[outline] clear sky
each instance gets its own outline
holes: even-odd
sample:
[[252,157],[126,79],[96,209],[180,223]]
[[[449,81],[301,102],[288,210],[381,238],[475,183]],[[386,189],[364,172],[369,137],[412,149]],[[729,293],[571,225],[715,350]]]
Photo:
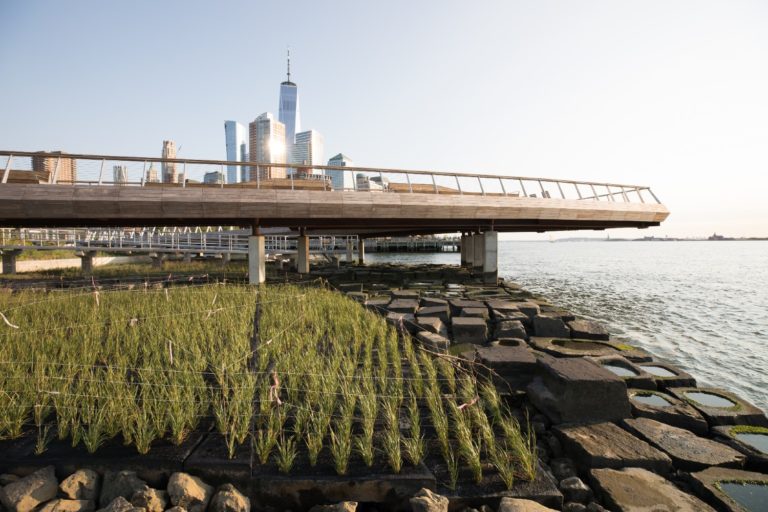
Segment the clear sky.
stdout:
[[660,228],[614,232],[618,235],[682,236],[721,233],[737,236],[768,235],[768,1],[704,1],[400,1],[73,1],[0,0],[0,148],[159,156],[163,139],[174,139],[182,148],[179,157],[225,158],[223,120],[232,119],[247,123],[266,110],[277,113],[279,82],[285,79],[285,47],[291,46],[293,79],[299,87],[303,128],[317,128],[326,138],[326,158],[342,151],[360,165],[540,176],[650,185],[673,213]]

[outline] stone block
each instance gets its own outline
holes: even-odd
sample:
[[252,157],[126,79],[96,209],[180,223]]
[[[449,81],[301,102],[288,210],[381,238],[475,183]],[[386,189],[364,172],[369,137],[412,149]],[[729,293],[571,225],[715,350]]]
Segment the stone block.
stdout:
[[584,319],[578,319],[567,322],[567,325],[571,332],[572,338],[599,340],[603,340],[607,341],[609,338],[609,334],[606,328],[598,322]]
[[481,347],[476,350],[476,360],[503,378],[514,388],[524,388],[533,379],[537,366],[536,359],[531,350],[526,344],[515,346],[505,346],[501,345],[489,347]]
[[708,424],[698,411],[686,403],[668,394],[656,391],[647,390],[629,389],[628,393],[633,416],[653,419],[663,423],[688,430],[696,434],[703,435],[708,432]]
[[768,473],[768,428],[748,426],[741,425],[739,426],[720,426],[712,428],[712,433],[720,440],[747,456],[746,468],[752,470],[765,473]]
[[[719,511],[737,512],[765,510],[765,505],[768,501],[768,475],[749,471],[716,467],[712,467],[697,473],[691,474],[689,483],[694,493]],[[740,501],[735,500],[732,495],[734,491],[740,492]]]
[[418,300],[420,296],[420,292],[417,290],[391,290],[390,294],[394,300],[401,299],[414,300]]
[[385,318],[387,323],[398,329],[402,329],[413,334],[419,330],[418,326],[415,322],[415,317],[410,314],[393,312],[389,312]]
[[436,297],[422,297],[420,303],[422,307],[429,307],[448,306],[448,300]]
[[537,337],[570,338],[571,334],[570,331],[562,319],[543,315],[538,315],[533,317],[533,331]]
[[419,316],[416,320],[417,325],[422,329],[433,333],[442,335],[443,336],[447,336],[447,329],[445,325],[440,318],[434,317],[425,317]]
[[503,320],[496,323],[494,330],[494,339],[509,338],[525,339],[528,337],[525,328],[522,323],[522,322],[514,320]]
[[533,302],[517,302],[515,304],[519,311],[526,315],[533,320],[534,317],[539,315],[541,310],[539,305]]
[[537,350],[559,357],[600,357],[621,355],[621,352],[612,345],[606,342],[590,340],[579,340],[567,338],[556,338],[532,336],[529,340],[532,347]]
[[440,334],[424,330],[417,332],[416,336],[417,340],[421,342],[428,349],[438,352],[447,352],[450,346],[450,340]]
[[543,355],[538,358],[539,375],[528,388],[529,400],[554,423],[602,421],[615,421],[630,416],[630,408],[625,383],[617,376],[592,361],[579,358],[557,358]]
[[691,512],[716,512],[697,498],[680,490],[672,483],[661,476],[640,468],[625,468],[620,470],[610,469],[595,469],[591,471],[591,482],[597,493],[602,496],[603,501],[612,511],[621,512],[660,511]]
[[415,315],[418,308],[418,300],[408,299],[394,299],[389,303],[388,310],[391,312],[399,313],[403,313],[416,316]]
[[696,380],[689,374],[671,364],[655,361],[641,362],[637,363],[642,369],[653,376],[658,389],[663,390],[675,387],[696,387]]
[[452,317],[452,338],[454,343],[470,343],[482,345],[486,343],[488,336],[488,330],[487,325],[484,319],[475,317]]
[[641,367],[637,366],[625,358],[620,356],[604,356],[593,359],[599,364],[624,380],[628,388],[655,390],[656,386],[653,376],[645,372]]
[[447,324],[450,319],[449,309],[447,305],[429,306],[424,306],[419,309],[416,314],[418,318],[424,316],[427,317],[436,317],[440,319],[443,323]]
[[526,315],[518,310],[516,311],[500,311],[495,309],[491,311],[491,317],[496,321],[502,321],[506,320],[515,321],[520,321],[523,325],[530,326],[531,324],[531,319]]
[[675,427],[648,418],[624,419],[622,425],[631,432],[667,454],[671,458],[676,469],[687,471],[698,471],[710,466],[741,468],[744,464],[746,457],[739,452],[721,443],[708,439],[700,437],[687,430]]
[[478,308],[462,308],[461,311],[460,316],[465,317],[475,317],[482,318],[485,320],[489,320],[490,316],[488,308],[483,307]]
[[486,306],[483,302],[475,300],[459,299],[450,299],[449,302],[450,309],[453,316],[460,316],[462,308],[482,308]]
[[762,411],[750,403],[731,392],[715,388],[671,388],[667,391],[678,398],[687,402],[701,413],[706,419],[710,426],[727,425],[748,425],[768,427],[768,419]]
[[12,512],[31,512],[40,505],[56,497],[58,486],[58,482],[55,475],[54,466],[47,466],[3,487],[0,491],[0,501],[5,508]]
[[665,475],[669,473],[672,467],[670,458],[665,454],[624,430],[613,423],[604,422],[585,425],[563,425],[554,427],[553,432],[560,440],[565,451],[575,462],[577,466],[583,473],[591,469],[606,468],[618,469],[628,467],[639,467]]
[[367,308],[382,314],[386,311],[391,301],[389,297],[381,296],[377,296],[366,300],[365,305]]

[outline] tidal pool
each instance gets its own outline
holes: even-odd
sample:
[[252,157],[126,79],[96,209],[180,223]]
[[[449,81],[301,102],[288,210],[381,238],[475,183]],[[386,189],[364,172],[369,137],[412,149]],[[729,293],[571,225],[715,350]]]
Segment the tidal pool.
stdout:
[[757,450],[763,453],[768,454],[768,434],[750,433],[738,433],[733,436],[740,441],[751,446]]
[[765,511],[768,500],[768,485],[757,483],[721,482],[719,485],[723,492],[743,507],[750,512],[756,512]]
[[641,394],[636,394],[631,397],[632,400],[648,405],[658,407],[668,407],[673,404],[660,395],[653,393],[643,395]]
[[734,407],[736,403],[726,398],[715,394],[703,392],[689,392],[684,395],[699,404],[709,407],[722,408],[727,408]]
[[655,376],[662,377],[675,377],[676,374],[663,367],[651,365],[643,365],[642,368],[647,372]]
[[604,364],[603,367],[607,369],[613,373],[621,377],[633,377],[639,375],[631,369],[616,365]]

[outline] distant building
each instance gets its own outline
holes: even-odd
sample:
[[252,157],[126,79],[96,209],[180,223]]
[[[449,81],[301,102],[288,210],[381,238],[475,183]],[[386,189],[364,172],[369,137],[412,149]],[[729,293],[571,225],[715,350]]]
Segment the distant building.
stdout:
[[128,182],[128,171],[126,165],[114,165],[113,168],[113,182],[117,184],[123,184]]
[[[295,138],[290,163],[295,164],[299,167],[306,168],[310,168],[314,165],[323,165],[324,140],[321,134],[314,130],[308,130],[306,131],[297,133]],[[311,174],[320,174],[312,169]]]
[[[249,124],[249,158],[251,162],[266,163],[286,163],[285,131],[285,125],[274,118],[272,113],[263,113]],[[258,167],[258,179],[286,178],[286,169],[281,167]],[[249,181],[257,181],[257,167],[251,166]]]
[[[174,162],[167,163],[163,161],[162,166],[162,183],[179,183],[179,178],[176,167],[176,163]],[[162,159],[176,159],[176,149],[174,141],[167,140],[163,142]]]
[[288,155],[292,155],[292,147],[294,143],[296,134],[301,130],[300,121],[300,116],[299,101],[297,85],[290,80],[290,52],[288,52],[287,69],[287,80],[281,83],[280,88],[278,118],[280,122],[284,124],[285,128],[284,144]]
[[[338,190],[353,189],[354,176],[352,171],[347,172],[339,170],[326,170],[325,174],[330,177],[333,190]],[[353,163],[346,155],[339,153],[328,161],[328,166],[339,167],[354,167]]]
[[203,183],[208,184],[223,184],[225,181],[225,177],[223,172],[217,171],[210,172],[206,172],[204,176]]
[[40,175],[42,179],[47,180],[55,179],[57,183],[74,183],[77,179],[77,169],[76,160],[65,157],[66,153],[60,152],[42,152],[32,157],[32,169]]
[[[228,161],[243,162],[247,161],[247,151],[248,135],[244,125],[235,121],[225,121],[226,159]],[[227,183],[235,183],[248,181],[247,174],[248,170],[246,166],[241,166],[231,165],[227,167]]]
[[145,181],[149,183],[159,183],[160,181],[158,175],[157,169],[151,164],[149,169],[147,170],[146,174]]

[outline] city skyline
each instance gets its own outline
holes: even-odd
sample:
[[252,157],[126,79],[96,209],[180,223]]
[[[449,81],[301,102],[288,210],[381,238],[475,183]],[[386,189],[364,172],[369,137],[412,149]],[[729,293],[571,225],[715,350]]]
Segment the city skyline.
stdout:
[[[157,155],[159,140],[174,138],[187,158],[227,159],[220,126],[224,119],[245,121],[270,108],[280,79],[286,77],[285,47],[291,45],[292,80],[301,86],[301,127],[319,127],[331,156],[342,150],[361,166],[474,172],[650,185],[673,213],[659,229],[616,232],[616,236],[765,235],[768,231],[768,207],[761,194],[768,185],[768,153],[763,149],[768,136],[768,69],[761,64],[768,56],[768,4],[748,1],[732,6],[683,0],[672,5],[654,1],[637,4],[601,2],[485,2],[477,6],[448,2],[361,4],[343,1],[334,6],[232,3],[229,11],[238,14],[224,23],[214,6],[189,7],[176,1],[107,7],[89,0],[68,5],[43,0],[31,3],[7,2],[0,6],[0,57],[12,71],[0,87],[8,101],[0,134],[5,148],[32,151],[60,149],[73,153]],[[114,28],[138,26],[165,35],[161,38],[142,38],[129,44],[114,36]],[[317,26],[344,26],[344,37],[317,38]],[[253,45],[253,22],[259,18],[259,45]],[[220,80],[237,68],[238,80]],[[85,73],[95,62],[99,62],[99,73]],[[49,76],[66,77],[52,85]]]

